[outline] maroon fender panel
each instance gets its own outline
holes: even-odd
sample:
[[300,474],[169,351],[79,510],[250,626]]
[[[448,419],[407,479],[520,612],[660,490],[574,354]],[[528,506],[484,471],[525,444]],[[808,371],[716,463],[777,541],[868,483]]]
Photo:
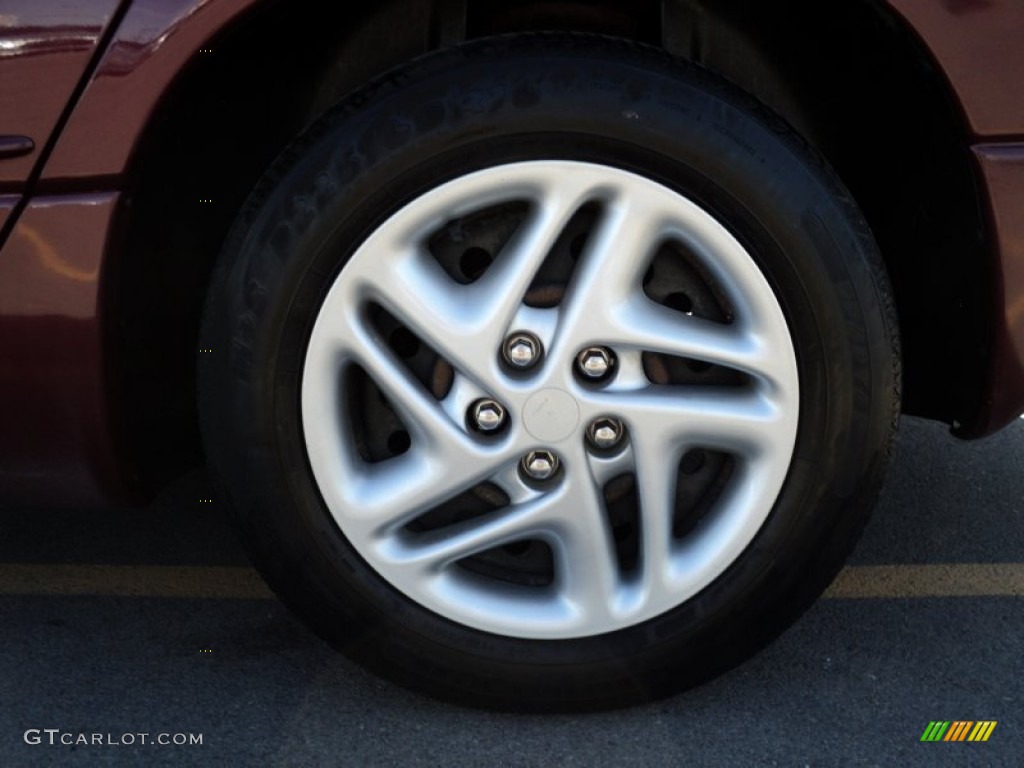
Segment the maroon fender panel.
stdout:
[[990,231],[997,233],[998,260],[994,261],[993,336],[987,391],[988,397],[981,409],[977,423],[963,430],[963,436],[981,436],[1004,426],[1024,411],[1024,144],[978,145],[973,150],[979,166],[981,180],[989,202]]
[[134,0],[115,33],[92,79],[64,129],[43,173],[43,179],[80,179],[103,176],[120,176],[126,169],[133,151],[160,99],[176,77],[204,44],[259,0]]
[[973,134],[980,139],[1024,136],[1024,99],[1018,96],[1021,90],[1021,75],[1024,71],[1024,4],[1018,0],[888,0],[889,5],[908,22],[930,51],[956,93]]
[[16,188],[29,177],[34,165],[95,51],[96,45],[119,5],[118,0],[90,0],[86,2],[47,2],[43,0],[4,0],[0,6],[0,136],[23,137],[31,140],[34,148],[8,157],[0,156],[0,186]]
[[[123,174],[138,141],[161,96],[200,48],[252,7],[268,4],[261,0],[134,0],[120,25],[44,169],[44,179],[80,179]],[[1024,100],[1006,97],[1018,89],[1019,74],[1024,68],[1024,4],[1008,0],[889,0],[889,5],[915,29],[946,74],[963,107],[972,131],[978,137],[1024,136]],[[116,122],[109,119],[111,114],[118,114]]]
[[119,195],[110,192],[34,199],[21,214],[0,254],[0,391],[4,425],[0,442],[0,497],[4,502],[61,503],[85,504],[124,495],[118,478],[107,403],[108,392],[103,369],[103,338],[99,306],[101,271],[111,218]]
[[0,195],[0,231],[2,231],[8,217],[19,201],[20,197],[16,195]]

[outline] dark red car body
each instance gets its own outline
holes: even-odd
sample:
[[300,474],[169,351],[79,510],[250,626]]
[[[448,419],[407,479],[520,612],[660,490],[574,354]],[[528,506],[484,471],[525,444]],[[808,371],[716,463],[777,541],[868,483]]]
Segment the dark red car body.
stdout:
[[[396,2],[352,12],[311,3],[252,0],[91,0],[77,4],[8,0],[0,6],[0,501],[90,505],[141,497],[198,456],[193,399],[193,357],[203,345],[196,332],[205,277],[223,234],[252,183],[292,135],[340,94],[416,54],[475,36],[527,29],[570,29],[635,37],[718,70],[768,102],[817,144],[848,184],[872,223],[893,277],[903,330],[908,411],[947,421],[961,437],[978,437],[999,429],[1024,410],[1024,99],[1020,98],[1020,73],[1024,71],[1024,5],[1010,0],[903,0],[825,3],[824,14],[840,14],[815,40],[805,40],[819,22],[802,2],[779,3],[771,13],[775,29],[745,17],[742,3],[716,3]],[[901,93],[934,109],[914,124],[914,113],[901,111]],[[857,116],[864,139],[851,135],[829,115]],[[878,158],[871,172],[858,177],[859,158]],[[832,85],[806,67],[820,59]],[[798,36],[805,49],[772,42]],[[947,200],[952,216],[933,207]]]

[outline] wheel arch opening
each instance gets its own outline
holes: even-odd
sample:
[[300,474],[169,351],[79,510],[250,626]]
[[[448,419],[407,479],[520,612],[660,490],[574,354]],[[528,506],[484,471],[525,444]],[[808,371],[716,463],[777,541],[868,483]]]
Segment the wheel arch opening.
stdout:
[[272,3],[245,17],[211,44],[213,54],[198,59],[174,81],[141,140],[125,181],[123,250],[111,281],[111,342],[126,443],[140,487],[155,488],[201,460],[195,401],[195,358],[202,344],[197,332],[209,274],[223,239],[253,186],[278,153],[314,117],[360,84],[418,55],[468,39],[515,32],[550,30],[603,34],[657,45],[727,77],[783,115],[830,160],[860,205],[881,247],[894,286],[903,334],[906,411],[939,419],[968,422],[981,398],[989,329],[985,313],[988,279],[983,223],[963,119],[943,78],[911,33],[880,5],[860,0],[836,0],[825,8],[809,0],[754,5],[732,0],[712,3],[693,0],[570,2],[522,0],[499,4],[473,0],[392,0],[352,10],[303,0]]
[[806,0],[753,4],[734,0],[663,0],[663,45],[674,55],[691,60],[731,80],[787,119],[832,165],[863,212],[882,253],[893,288],[902,334],[904,412],[968,427],[982,407],[990,343],[991,247],[986,241],[983,205],[970,149],[971,132],[950,85],[914,32],[883,3],[866,0],[836,0],[827,4]]

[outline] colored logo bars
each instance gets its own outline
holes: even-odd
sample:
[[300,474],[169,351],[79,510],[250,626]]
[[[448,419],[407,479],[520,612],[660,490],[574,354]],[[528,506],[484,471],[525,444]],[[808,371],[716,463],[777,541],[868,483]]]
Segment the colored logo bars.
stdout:
[[931,721],[926,728],[920,739],[923,742],[948,741],[966,741],[979,742],[988,741],[998,721]]

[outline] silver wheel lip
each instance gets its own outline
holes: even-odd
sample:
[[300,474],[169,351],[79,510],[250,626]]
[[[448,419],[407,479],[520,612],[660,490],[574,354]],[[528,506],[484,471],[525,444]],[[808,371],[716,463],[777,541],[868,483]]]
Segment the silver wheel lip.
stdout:
[[[714,218],[680,194],[640,176],[611,167],[570,161],[530,161],[485,169],[444,183],[397,211],[357,249],[331,287],[316,319],[302,370],[301,403],[303,431],[314,477],[330,514],[353,547],[386,582],[434,613],[476,629],[520,638],[559,639],[597,635],[632,626],[672,609],[698,593],[722,573],[751,541],[769,513],[788,470],[795,440],[799,400],[795,355],[783,312],[756,263]],[[414,449],[380,467],[360,466],[342,437],[348,425],[340,407],[328,403],[331,375],[345,362],[364,364],[370,339],[359,326],[355,304],[367,299],[388,300],[379,282],[403,265],[393,262],[377,269],[381,276],[372,278],[373,269],[352,269],[352,265],[368,264],[367,254],[379,251],[380,241],[409,244],[429,231],[423,214],[453,189],[461,204],[442,203],[433,223],[527,193],[543,198],[547,178],[570,177],[577,172],[597,177],[588,198],[618,199],[607,189],[653,188],[713,230],[716,238],[743,252],[748,270],[739,281],[758,283],[757,312],[768,310],[784,331],[786,344],[769,350],[785,359],[769,370],[759,371],[759,390],[778,415],[771,467],[755,460],[731,502],[755,511],[726,521],[708,534],[699,548],[717,547],[720,562],[698,573],[688,572],[685,563],[696,547],[679,546],[665,563],[663,585],[612,584],[603,616],[593,620],[572,590],[557,583],[549,590],[532,594],[490,593],[463,579],[449,561],[410,576],[400,526],[370,522],[361,507],[377,503],[387,477],[399,485],[422,474],[445,477],[444,451],[437,447],[458,437],[418,423],[409,426]],[[595,476],[594,459],[586,450],[582,433],[593,420],[617,412],[615,399],[638,381],[622,372],[622,388],[596,394],[575,382],[574,353],[541,336],[545,349],[542,380],[513,380],[502,373],[494,347],[479,356],[479,368],[460,386],[477,395],[495,394],[506,407],[508,426],[496,444],[471,446],[473,456],[487,466],[465,472],[464,485],[495,477],[508,478],[526,449],[553,449],[562,460],[557,484],[545,496],[553,509],[575,495],[589,498],[583,479]],[[518,415],[528,396],[540,386],[557,387],[581,404],[580,429],[562,440],[541,444],[526,432]],[[558,525],[538,524],[531,535],[558,550],[565,547]],[[517,487],[512,503],[526,510],[546,494]],[[645,412],[620,416],[630,436],[644,430],[649,414]],[[629,320],[631,303],[622,296],[608,306],[617,321]],[[761,343],[756,326],[740,332],[752,350]],[[715,275],[736,290],[736,280],[729,266]],[[557,351],[570,362],[558,371],[551,367]],[[510,316],[502,332],[522,330]],[[459,195],[459,188],[467,186],[484,194]],[[501,393],[483,389],[496,381],[503,385]],[[624,454],[636,457],[640,448],[631,446]],[[607,346],[597,337],[590,339],[594,346]],[[490,543],[502,542],[500,529]],[[741,435],[734,442],[746,451]]]

